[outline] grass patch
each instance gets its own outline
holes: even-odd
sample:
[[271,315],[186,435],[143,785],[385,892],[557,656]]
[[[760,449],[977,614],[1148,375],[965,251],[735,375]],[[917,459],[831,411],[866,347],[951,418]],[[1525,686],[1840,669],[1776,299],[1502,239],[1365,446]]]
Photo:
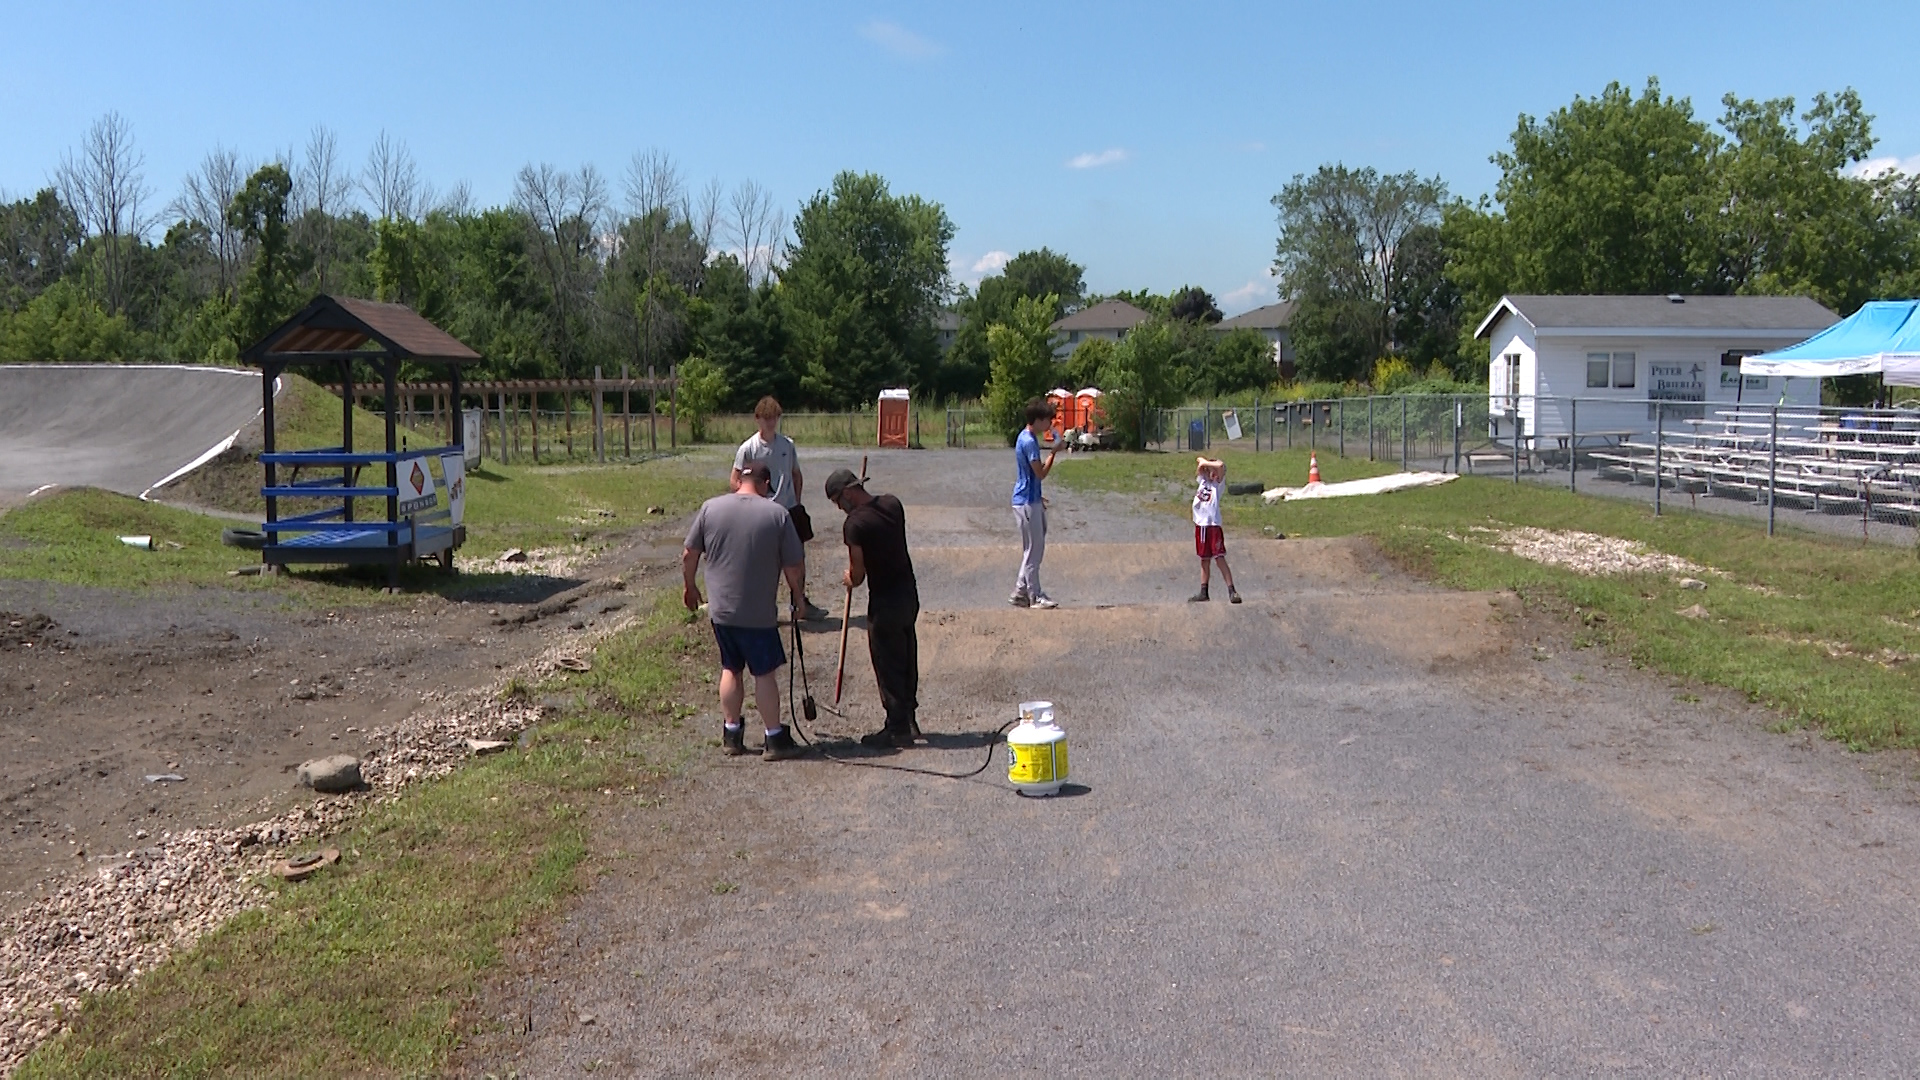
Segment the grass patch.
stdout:
[[[1920,561],[1912,551],[1785,528],[1771,540],[1756,522],[1669,508],[1661,518],[1636,503],[1481,477],[1465,477],[1443,486],[1378,496],[1265,505],[1256,497],[1229,498],[1224,511],[1227,525],[1243,530],[1270,528],[1294,536],[1369,535],[1398,563],[1451,588],[1510,591],[1557,608],[1576,622],[1581,644],[1601,645],[1669,674],[1735,690],[1781,713],[1788,726],[1813,726],[1857,749],[1920,746],[1920,722],[1911,707],[1920,691],[1920,630]],[[1573,530],[1626,539],[1725,572],[1700,593],[1682,589],[1669,573],[1591,577],[1491,549],[1474,530],[1515,526]],[[1185,511],[1192,483],[1193,458],[1182,454],[1107,454],[1073,459],[1055,475],[1068,487],[1141,493],[1171,513]],[[1306,453],[1225,450],[1229,481],[1256,478],[1295,485],[1305,482]],[[1329,457],[1320,460],[1328,483],[1394,471],[1391,466]],[[1697,603],[1709,612],[1704,619],[1679,615]]]
[[334,842],[347,854],[340,865],[301,885],[280,885],[267,908],[241,916],[186,953],[176,956],[128,990],[90,998],[67,1034],[42,1046],[19,1070],[19,1077],[96,1077],[439,1074],[448,1065],[466,1017],[509,938],[551,911],[586,882],[588,810],[595,800],[658,800],[647,792],[652,783],[682,767],[699,745],[671,708],[695,666],[677,659],[692,654],[701,635],[668,591],[660,592],[642,621],[603,644],[591,674],[567,677],[540,690],[575,691],[577,708],[533,730],[525,748],[472,762],[444,780],[421,785],[394,804],[373,810]]
[[[300,568],[282,577],[229,578],[228,571],[260,562],[257,553],[222,545],[222,528],[235,523],[96,489],[67,489],[39,498],[0,515],[0,577],[103,587],[140,589],[172,585],[232,584],[237,587],[277,589],[295,597],[310,594],[329,603],[361,598],[375,602],[386,582],[384,569],[347,571]],[[631,464],[563,467],[503,467],[493,463],[468,476],[468,542],[459,554],[462,559],[493,559],[509,548],[592,547],[609,533],[651,520],[665,521],[690,512],[721,486],[678,457]],[[449,578],[422,567],[408,570],[401,581],[406,588],[458,595],[492,583],[486,574]],[[117,539],[123,535],[151,535],[157,547],[150,552],[129,547]],[[659,517],[646,514],[655,505],[663,511]]]
[[[38,499],[0,516],[0,578],[40,580],[100,587],[132,588],[226,580],[226,571],[259,558],[221,544],[222,521],[96,489],[71,489]],[[119,541],[121,535],[150,535],[156,546],[152,551],[135,549]]]

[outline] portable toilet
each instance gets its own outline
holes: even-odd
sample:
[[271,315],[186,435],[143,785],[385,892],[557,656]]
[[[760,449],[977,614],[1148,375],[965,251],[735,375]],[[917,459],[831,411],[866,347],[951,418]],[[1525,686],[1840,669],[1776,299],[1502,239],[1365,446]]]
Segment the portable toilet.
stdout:
[[877,402],[877,447],[908,448],[910,444],[910,394],[907,388],[882,389]]
[[1050,441],[1057,441],[1063,432],[1076,426],[1075,419],[1075,397],[1071,392],[1063,388],[1056,388],[1048,392],[1047,399],[1055,411],[1050,431]]
[[1075,412],[1079,422],[1076,426],[1089,433],[1095,432],[1106,425],[1107,421],[1103,411],[1098,409],[1099,400],[1103,395],[1103,391],[1090,387],[1081,390],[1076,394]]

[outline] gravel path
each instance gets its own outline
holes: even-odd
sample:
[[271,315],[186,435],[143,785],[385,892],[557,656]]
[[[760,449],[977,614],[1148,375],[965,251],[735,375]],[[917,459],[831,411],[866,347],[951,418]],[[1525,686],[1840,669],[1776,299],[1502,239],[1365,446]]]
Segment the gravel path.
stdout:
[[[1066,798],[1027,801],[1007,788],[1001,761],[967,781],[850,766],[817,757],[785,764],[715,757],[693,769],[666,805],[630,806],[601,821],[596,884],[570,914],[521,947],[491,1000],[467,1068],[534,1076],[1126,1075],[1902,1075],[1919,1059],[1920,942],[1909,932],[1920,888],[1915,757],[1851,755],[1812,736],[1769,732],[1773,718],[1725,694],[1686,688],[1566,645],[1560,626],[1501,596],[1439,592],[1394,572],[1359,542],[1229,539],[1244,606],[1184,604],[1195,574],[1184,522],[1052,487],[1057,525],[1042,576],[1060,611],[1010,610],[1004,602],[1018,556],[1005,503],[1006,453],[875,454],[873,486],[905,500],[923,589],[923,724],[933,742],[883,761],[960,773],[981,762],[983,738],[1025,697],[1056,699],[1070,737],[1074,786]],[[878,710],[856,633],[848,719],[820,725],[847,734],[877,726]],[[827,595],[837,553],[820,543],[811,569],[816,595]],[[801,448],[810,480],[845,459]],[[808,642],[818,670],[830,667],[834,634]],[[816,522],[831,539],[839,516],[814,496]]]

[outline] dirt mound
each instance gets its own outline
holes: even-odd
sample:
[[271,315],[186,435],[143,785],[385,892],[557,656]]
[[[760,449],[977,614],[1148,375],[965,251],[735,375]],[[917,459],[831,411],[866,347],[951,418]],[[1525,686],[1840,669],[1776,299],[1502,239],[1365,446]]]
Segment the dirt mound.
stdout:
[[21,614],[0,610],[0,651],[12,651],[18,648],[45,647],[54,642],[58,624],[46,615],[37,613]]

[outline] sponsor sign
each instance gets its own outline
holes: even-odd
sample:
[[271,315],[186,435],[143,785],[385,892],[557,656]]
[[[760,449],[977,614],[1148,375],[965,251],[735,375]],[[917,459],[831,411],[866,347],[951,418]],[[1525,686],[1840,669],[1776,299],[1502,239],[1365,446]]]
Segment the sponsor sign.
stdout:
[[464,482],[465,460],[462,454],[455,453],[442,456],[443,476],[450,513],[450,523],[455,526],[463,524],[465,486]]
[[[1705,403],[1704,366],[1698,363],[1686,364],[1671,364],[1651,363],[1649,367],[1649,419],[1654,419],[1654,407],[1651,402]],[[1704,404],[1691,407],[1665,407],[1664,414],[1668,419],[1700,418],[1705,416]]]
[[425,455],[400,460],[397,465],[398,489],[398,511],[402,514],[414,514],[434,507],[437,502],[435,486]]
[[462,411],[462,422],[464,461],[468,466],[477,466],[481,459],[483,436],[483,427],[486,416],[484,409],[473,408]]

